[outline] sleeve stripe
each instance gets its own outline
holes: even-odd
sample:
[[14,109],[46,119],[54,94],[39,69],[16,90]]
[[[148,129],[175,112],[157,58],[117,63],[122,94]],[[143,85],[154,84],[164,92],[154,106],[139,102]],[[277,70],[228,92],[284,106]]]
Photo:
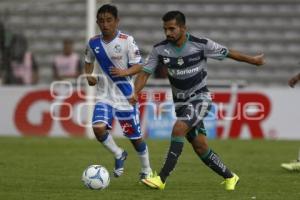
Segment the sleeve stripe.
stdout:
[[143,69],[142,70],[147,73],[152,74],[153,73],[150,69],[143,67]]
[[226,54],[225,52],[224,57],[228,57],[229,51],[230,50],[226,48]]

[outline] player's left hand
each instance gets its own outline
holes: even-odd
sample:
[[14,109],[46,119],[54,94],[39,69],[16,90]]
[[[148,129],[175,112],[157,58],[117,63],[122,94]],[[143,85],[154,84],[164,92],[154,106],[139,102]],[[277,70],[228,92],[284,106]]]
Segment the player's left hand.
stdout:
[[113,67],[110,68],[110,74],[115,77],[123,77],[128,76],[127,71],[125,69],[121,69],[113,66]]
[[261,54],[254,56],[253,57],[253,64],[257,65],[258,66],[264,65],[265,63],[264,55],[262,52]]

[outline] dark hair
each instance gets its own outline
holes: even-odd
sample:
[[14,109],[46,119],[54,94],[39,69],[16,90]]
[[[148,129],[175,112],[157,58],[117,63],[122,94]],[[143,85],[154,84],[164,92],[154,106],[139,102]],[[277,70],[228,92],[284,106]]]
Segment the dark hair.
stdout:
[[118,18],[118,11],[116,6],[108,4],[105,4],[99,8],[97,12],[97,16],[96,16],[98,19],[98,15],[104,13],[108,13],[112,14],[115,18]]
[[185,16],[182,12],[178,11],[170,11],[166,13],[162,18],[163,21],[166,22],[172,20],[174,20],[175,19],[177,23],[177,24],[181,25],[185,25]]

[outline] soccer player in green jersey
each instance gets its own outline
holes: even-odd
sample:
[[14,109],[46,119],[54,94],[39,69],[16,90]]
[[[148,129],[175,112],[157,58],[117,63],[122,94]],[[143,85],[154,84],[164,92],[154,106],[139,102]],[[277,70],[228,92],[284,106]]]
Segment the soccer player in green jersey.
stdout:
[[154,46],[147,63],[143,66],[143,70],[139,74],[135,82],[135,93],[131,99],[132,104],[136,102],[137,95],[143,88],[146,84],[148,78],[157,66],[165,66],[168,70],[168,78],[171,86],[177,119],[172,130],[171,141],[167,156],[162,168],[158,175],[150,178],[146,178],[142,180],[144,184],[152,188],[159,189],[164,189],[168,177],[173,170],[182,151],[184,144],[184,137],[190,142],[195,152],[204,163],[215,172],[224,178],[225,190],[234,190],[239,178],[236,174],[231,171],[222,161],[219,156],[208,145],[203,120],[209,111],[212,101],[208,90],[206,86],[207,72],[207,58],[222,60],[227,57],[239,61],[244,62],[258,66],[264,64],[263,54],[252,56],[243,54],[219,44],[209,39],[196,37],[188,33],[185,23],[185,17],[183,13],[179,11],[170,11],[163,16],[163,26],[166,39]]

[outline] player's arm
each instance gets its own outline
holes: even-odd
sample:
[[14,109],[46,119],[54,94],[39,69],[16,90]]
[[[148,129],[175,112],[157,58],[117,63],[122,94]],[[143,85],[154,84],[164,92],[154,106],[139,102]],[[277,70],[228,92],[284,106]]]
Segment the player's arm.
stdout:
[[147,82],[147,81],[151,74],[144,71],[141,71],[137,76],[134,83],[134,92],[132,96],[129,100],[129,101],[133,106],[136,102],[137,104],[138,99],[138,95],[142,90],[145,86]]
[[264,64],[265,63],[264,58],[264,54],[261,54],[253,56],[248,55],[244,54],[232,49],[229,49],[227,56],[228,57],[232,59],[237,61],[244,62],[255,65],[259,66]]
[[92,75],[94,69],[94,65],[95,57],[89,45],[87,45],[85,52],[85,57],[84,72],[87,79],[89,85],[92,86],[96,85],[97,83],[97,79],[96,77]]
[[226,47],[209,39],[205,39],[206,42],[204,50],[204,53],[206,57],[219,60],[223,60],[225,58],[230,58],[237,61],[244,62],[255,65],[259,66],[264,64],[264,56],[265,55],[261,54],[254,56],[247,55],[232,49],[229,49]]
[[94,67],[95,57],[93,52],[89,45],[89,44],[86,46],[84,58],[85,62],[84,67],[84,72],[89,85],[92,86],[96,85],[97,83],[97,78],[94,76],[93,75]]
[[136,74],[140,72],[142,68],[142,65],[138,64],[135,64],[130,67],[131,68],[125,69],[121,69],[116,67],[112,67],[110,68],[110,72],[112,76],[122,77],[135,75]]
[[135,78],[135,82],[134,84],[135,88],[134,92],[135,94],[139,94],[141,91],[145,86],[147,82],[147,81],[151,74],[147,72],[143,71],[141,71],[138,75],[136,79]]
[[134,87],[134,92],[132,96],[129,100],[129,101],[131,104],[135,104],[138,100],[138,95],[145,86],[150,76],[155,70],[158,64],[158,56],[157,52],[155,48],[154,47],[152,51],[150,54],[149,58],[147,62],[143,67],[142,71],[138,74],[135,80]]
[[95,76],[92,75],[94,68],[94,63],[87,63],[86,61],[84,69],[85,70],[85,74],[89,85],[92,86],[96,85],[97,84],[97,80]]
[[300,81],[300,73],[296,75],[291,78],[288,83],[290,87],[294,88],[294,86],[298,83],[296,82]]

